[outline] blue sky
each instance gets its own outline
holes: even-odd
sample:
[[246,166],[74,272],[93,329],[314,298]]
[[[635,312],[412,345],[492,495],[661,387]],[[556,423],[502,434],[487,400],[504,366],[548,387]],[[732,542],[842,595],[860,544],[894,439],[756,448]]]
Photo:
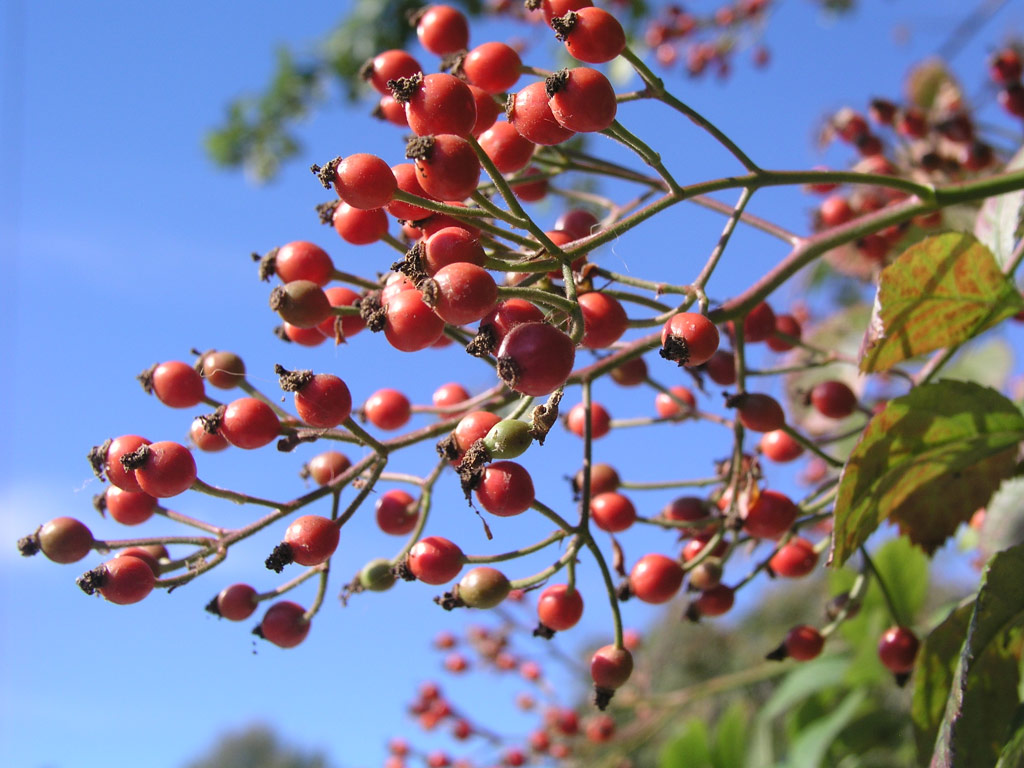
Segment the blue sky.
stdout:
[[[343,611],[330,596],[305,644],[288,652],[253,642],[248,629],[206,616],[201,607],[224,585],[249,578],[261,590],[278,583],[260,564],[280,530],[239,549],[217,571],[170,595],[161,592],[128,609],[84,597],[72,580],[98,559],[65,566],[17,557],[12,541],[56,515],[79,516],[104,538],[173,531],[158,519],[129,532],[95,516],[90,498],[102,489],[83,458],[89,447],[117,434],[139,432],[155,439],[184,439],[193,412],[172,412],[142,393],[134,376],[156,361],[190,358],[190,348],[229,348],[243,355],[257,385],[276,391],[273,363],[331,371],[346,379],[357,403],[382,386],[397,386],[423,404],[436,386],[456,377],[474,393],[490,385],[489,373],[452,349],[408,357],[363,334],[346,347],[288,348],[269,334],[276,323],[248,255],[300,238],[326,246],[340,268],[366,274],[385,269],[393,257],[388,248],[346,248],[311,212],[325,194],[304,166],[338,155],[367,150],[399,162],[401,135],[364,117],[370,106],[330,105],[301,129],[308,153],[265,188],[211,167],[200,144],[230,97],[265,84],[277,44],[307,45],[332,24],[345,6],[320,2],[147,4],[8,1],[0,12],[3,101],[0,107],[0,200],[5,272],[0,291],[3,355],[9,367],[0,384],[8,435],[0,451],[0,598],[4,619],[0,627],[0,750],[6,765],[30,768],[139,764],[170,768],[197,754],[223,730],[257,720],[272,722],[290,741],[328,751],[339,766],[379,765],[385,738],[407,728],[402,712],[418,681],[439,671],[427,639],[467,619],[442,613],[430,600],[437,590],[418,584],[354,600]],[[843,152],[822,155],[812,146],[815,127],[833,109],[899,93],[902,75],[914,60],[936,49],[962,13],[961,2],[867,2],[855,17],[832,23],[802,0],[789,0],[781,4],[766,33],[773,59],[766,73],[741,63],[728,84],[675,78],[676,92],[714,120],[765,166],[795,169],[845,161]],[[689,208],[655,222],[594,255],[599,264],[645,276],[666,268],[685,282],[717,239],[721,218]],[[635,479],[710,474],[710,461],[728,450],[720,435],[677,425],[653,429],[642,447],[634,430],[610,436],[595,449],[617,457],[622,474]],[[670,167],[688,182],[737,171],[726,154],[681,119],[632,103],[620,109],[621,121],[663,152]],[[212,483],[285,499],[303,492],[297,468],[318,449],[305,446],[289,456],[266,451],[199,457],[200,476]],[[457,538],[472,552],[496,551],[531,541],[547,529],[528,519],[490,521],[500,545],[490,545],[448,476],[435,532]],[[1005,8],[954,61],[971,99],[987,98],[984,55],[1024,26],[1022,8]],[[743,231],[710,289],[718,298],[740,289],[784,254],[778,243]],[[562,475],[575,471],[575,460],[550,462],[579,450],[578,439],[559,433],[523,462],[535,473],[540,497],[567,508],[569,501]],[[389,556],[394,548],[364,514],[343,531],[330,595],[371,556]],[[751,210],[805,232],[812,201],[794,190],[758,194]],[[558,640],[569,651],[611,637],[601,593],[590,590],[585,622]],[[238,526],[249,510],[185,494],[171,508]],[[617,418],[651,414],[654,405],[602,381],[596,393]],[[508,682],[482,693],[479,679],[456,684],[480,710],[508,711],[492,692],[523,688]],[[643,531],[622,536],[629,553],[661,545]],[[429,448],[395,464],[395,469],[427,472]],[[627,624],[640,627],[655,614],[634,601],[626,607]],[[538,221],[551,225],[561,209],[537,206]],[[521,577],[547,564],[543,556],[509,574]],[[669,496],[644,498],[641,511],[652,514]],[[537,46],[532,63],[547,67],[546,48]],[[592,565],[580,568],[584,585],[594,586]],[[501,39],[492,26],[472,40]],[[776,484],[790,488],[792,473],[779,473]]]

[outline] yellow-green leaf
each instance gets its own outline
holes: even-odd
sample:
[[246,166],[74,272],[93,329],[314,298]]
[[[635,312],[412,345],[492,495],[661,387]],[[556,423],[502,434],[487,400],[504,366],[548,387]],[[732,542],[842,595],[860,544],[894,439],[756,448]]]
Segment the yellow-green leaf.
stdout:
[[1003,274],[990,250],[969,233],[951,232],[929,237],[914,244],[882,271],[872,319],[865,336],[860,363],[861,372],[885,371],[900,362],[941,348],[966,341],[992,325],[1024,308],[1024,302],[1012,282]]
[[885,519],[897,523],[910,540],[930,554],[981,506],[986,503],[1002,481],[1013,473],[1018,443],[1024,438],[1024,417],[1014,404],[998,392],[970,382],[942,381],[918,387],[905,396],[893,400],[869,422],[842,473],[837,496],[830,563],[842,564]]

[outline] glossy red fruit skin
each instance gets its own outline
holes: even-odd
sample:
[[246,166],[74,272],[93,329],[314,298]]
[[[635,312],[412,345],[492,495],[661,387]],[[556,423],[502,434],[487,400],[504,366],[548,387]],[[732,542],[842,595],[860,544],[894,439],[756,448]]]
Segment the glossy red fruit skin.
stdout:
[[338,451],[328,450],[314,457],[307,463],[306,467],[315,483],[321,486],[326,485],[341,475],[351,467],[351,462],[348,457]]
[[152,516],[157,503],[155,497],[143,492],[129,492],[112,485],[105,493],[105,499],[106,509],[114,520],[124,525],[136,525],[146,521]]
[[460,453],[465,453],[475,441],[484,437],[494,425],[501,421],[501,417],[489,411],[474,411],[465,415],[460,421],[454,431],[455,442]]
[[348,387],[343,380],[332,374],[319,373],[315,375],[295,393],[294,398],[296,410],[300,418],[307,424],[313,427],[326,429],[335,427],[342,423],[351,414],[352,400]]
[[354,208],[363,210],[378,209],[390,202],[397,187],[397,182],[389,165],[378,156],[365,153],[357,153],[344,158],[335,168],[334,188],[340,198]]
[[535,202],[542,199],[547,195],[549,188],[548,179],[540,168],[531,164],[517,179],[509,181],[509,185],[517,198],[525,202]]
[[137,492],[142,490],[136,478],[134,471],[125,469],[120,460],[123,455],[134,452],[143,444],[151,444],[148,439],[135,435],[123,435],[112,440],[108,448],[106,459],[104,466],[104,472],[108,480],[114,485],[124,490]]
[[[301,346],[311,347],[318,346],[326,341],[327,337],[318,327],[308,328],[299,328],[288,323],[284,322],[282,326],[286,339]],[[324,321],[323,325],[333,322],[333,318],[328,320]]]
[[143,465],[134,471],[142,491],[156,498],[165,498],[175,496],[187,490],[195,483],[197,476],[197,468],[191,452],[187,447],[172,441],[160,441],[148,445],[148,454]]
[[669,387],[671,393],[679,400],[686,404],[688,408],[682,407],[670,396],[662,392],[657,394],[655,398],[655,409],[659,417],[673,419],[694,413],[696,409],[696,400],[691,390],[680,385]]
[[533,143],[546,146],[557,145],[572,137],[575,134],[558,123],[549,106],[545,83],[541,80],[528,85],[516,93],[511,101],[511,107],[508,114],[508,120],[521,135]]
[[825,640],[816,628],[806,625],[798,625],[789,630],[783,643],[788,656],[798,661],[806,661],[817,657],[822,651]]
[[[683,496],[673,500],[662,508],[660,515],[663,519],[679,522],[684,522],[700,520],[710,517],[710,513],[703,499],[695,496]],[[698,527],[683,527],[678,529],[681,535],[692,537],[700,533],[704,526]]]
[[535,498],[535,491],[532,478],[527,470],[516,462],[506,460],[491,462],[485,469],[482,478],[476,490],[476,497],[481,506],[490,513],[502,517],[516,516],[529,509]]
[[408,568],[419,580],[432,585],[440,585],[450,582],[462,568],[464,556],[461,549],[450,540],[437,536],[432,536],[419,540],[410,550],[408,557]]
[[233,621],[241,621],[250,617],[255,611],[258,605],[256,599],[257,593],[249,584],[237,583],[224,588],[218,595],[216,599],[217,611],[221,617]]
[[151,382],[153,394],[165,405],[175,408],[187,408],[195,406],[202,401],[205,394],[202,378],[192,366],[180,361],[168,361],[155,366],[151,375]]
[[549,100],[549,106],[556,121],[566,129],[576,132],[593,132],[605,130],[614,122],[617,111],[616,95],[610,81],[600,72],[587,66],[567,70],[564,82],[560,84],[558,91]]
[[455,382],[450,382],[439,387],[432,395],[432,402],[435,407],[440,408],[450,408],[456,406],[470,398],[470,394],[462,385]]
[[819,557],[810,541],[801,537],[794,537],[780,548],[770,559],[769,566],[776,575],[786,578],[799,578],[807,575],[813,571],[817,565]]
[[363,406],[364,414],[371,424],[381,429],[388,430],[396,430],[405,425],[411,417],[411,404],[406,396],[397,390],[384,388],[373,393]]
[[156,578],[149,564],[138,558],[130,556],[112,558],[102,566],[105,572],[103,582],[98,591],[107,601],[120,605],[132,604],[141,601],[153,590]]
[[460,201],[470,196],[475,190],[479,181],[481,169],[475,152],[465,139],[451,134],[433,135],[433,144],[428,152],[415,160],[416,173],[420,185],[428,195],[440,200]]
[[485,255],[478,236],[471,233],[460,227],[451,226],[439,229],[422,241],[422,257],[424,268],[431,277],[444,267],[457,263],[468,263],[482,268],[485,259]]
[[906,627],[895,626],[886,630],[881,636],[878,646],[878,655],[883,665],[896,675],[907,674],[912,671],[920,644],[916,635]]
[[596,687],[614,690],[624,685],[631,675],[633,668],[633,661],[632,654],[624,648],[617,648],[611,644],[597,650],[591,660],[590,670],[592,679]]
[[[360,210],[342,202],[337,207],[332,215],[332,225],[339,236],[348,243],[355,245],[367,245],[378,241],[388,232],[388,219],[384,209]],[[327,294],[332,289],[327,289]]]
[[705,364],[705,369],[709,377],[715,383],[721,386],[730,386],[736,383],[736,378],[735,359],[733,353],[728,351],[719,349],[711,356]]
[[510,46],[501,42],[492,41],[483,43],[468,52],[462,64],[462,70],[470,83],[492,94],[498,94],[506,92],[518,81],[521,74],[522,62],[518,53]]
[[382,494],[375,504],[375,515],[377,524],[381,531],[390,535],[405,535],[414,530],[419,518],[419,514],[415,505],[416,501],[412,496],[402,489],[390,489]]
[[682,584],[684,572],[678,562],[664,555],[653,553],[642,556],[631,569],[629,579],[630,589],[637,598],[647,603],[658,604],[667,602],[675,596]]
[[417,290],[402,291],[389,300],[386,306],[385,336],[393,348],[405,352],[415,352],[429,347],[439,339],[444,330],[445,321],[440,317],[424,302],[421,294]]
[[471,132],[473,137],[478,138],[493,126],[503,111],[503,106],[489,93],[474,85],[470,85],[470,89],[473,95],[476,109],[476,120]]
[[[597,439],[608,434],[611,429],[611,417],[607,410],[599,403],[591,403],[591,439]],[[582,403],[577,403],[569,412],[566,419],[566,425],[571,432],[581,438],[584,436],[586,415],[586,409]]]
[[549,24],[553,18],[561,17],[571,11],[577,11],[583,8],[593,6],[592,0],[542,0],[540,7],[546,24]]
[[117,553],[116,558],[125,557],[134,557],[143,561],[149,566],[155,577],[159,578],[160,567],[159,558],[152,552],[147,549],[140,547],[129,547]]
[[[770,338],[775,330],[776,317],[774,312],[767,302],[762,301],[747,314],[743,321],[744,341],[751,343],[756,343],[764,341]],[[731,333],[733,325],[730,321],[729,327]]]
[[810,395],[810,402],[817,411],[828,418],[841,419],[851,415],[856,410],[857,400],[856,396],[849,386],[839,380],[828,380],[817,384],[812,389]]
[[767,345],[774,351],[779,352],[789,351],[794,348],[794,344],[784,339],[777,334],[782,333],[800,340],[802,333],[802,329],[799,323],[793,315],[787,314],[782,314],[775,317],[775,329],[774,334],[769,336],[766,340]]
[[663,328],[661,339],[664,347],[670,336],[680,338],[686,345],[686,359],[682,361],[685,366],[691,367],[700,365],[708,361],[718,348],[720,340],[720,335],[718,329],[706,316],[699,313],[684,312],[675,314],[668,320]]
[[260,448],[274,441],[279,434],[280,424],[278,417],[270,406],[257,398],[245,397],[235,400],[226,406],[219,430],[222,435],[234,446],[248,450]]
[[329,559],[336,549],[339,541],[340,531],[335,523],[327,518],[316,515],[304,515],[294,520],[286,530],[283,541],[290,546],[293,560],[300,565],[309,566],[319,565]]
[[274,271],[283,283],[301,280],[310,281],[319,286],[325,285],[331,278],[333,270],[333,263],[330,257],[322,248],[308,241],[293,241],[279,247],[274,255]]
[[507,334],[518,325],[529,322],[543,322],[544,314],[537,306],[524,299],[511,298],[499,302],[493,311],[481,320],[480,328],[489,327],[497,344],[501,343]]
[[434,310],[445,322],[460,325],[478,321],[485,317],[494,309],[498,299],[498,288],[491,274],[481,267],[470,263],[458,262],[443,267],[434,275],[433,279],[437,287]]
[[615,491],[593,495],[590,504],[590,513],[595,525],[605,531],[615,533],[628,529],[636,521],[636,510],[629,498]]
[[594,291],[578,295],[578,301],[584,318],[584,335],[580,343],[584,348],[598,349],[610,346],[621,338],[627,328],[628,320],[625,310],[617,299],[601,292]]
[[556,631],[565,631],[576,625],[582,616],[584,608],[583,600],[579,590],[575,589],[570,592],[566,584],[554,584],[545,588],[538,599],[537,606],[537,611],[540,622],[549,628]]
[[773,490],[764,490],[748,510],[743,527],[750,535],[758,538],[777,539],[791,527],[799,513],[799,509],[788,496]]
[[713,617],[725,614],[731,609],[734,603],[734,590],[730,587],[721,584],[717,586],[702,592],[695,602],[695,606],[701,616]]
[[[704,551],[709,544],[710,534],[698,534],[685,544],[682,551],[682,556],[684,561],[689,562],[693,560]],[[725,554],[727,547],[726,541],[720,540],[718,544],[710,551],[709,557],[719,557]]]
[[46,557],[53,562],[65,564],[76,562],[82,559],[91,551],[94,539],[90,530],[85,524],[74,518],[64,516],[52,519],[43,525],[38,532],[38,536],[41,550]]
[[569,336],[558,329],[544,322],[528,322],[515,326],[502,340],[497,353],[500,374],[505,360],[514,367],[514,376],[503,377],[510,388],[522,394],[537,396],[549,394],[565,383],[571,373],[575,357],[575,347]]
[[380,94],[390,97],[390,90],[387,84],[388,80],[410,77],[418,72],[422,72],[422,68],[413,56],[401,49],[390,49],[379,54],[365,64],[364,77]]
[[[343,286],[334,286],[324,290],[332,307],[351,306],[361,298],[359,294],[352,290]],[[365,321],[358,315],[347,315],[340,318],[341,324],[342,336],[347,339],[357,334],[366,327]],[[319,325],[318,329],[325,337],[334,339],[335,335],[335,323],[338,318],[336,316],[330,318]]]
[[764,433],[759,443],[759,449],[769,460],[779,463],[787,463],[799,458],[804,452],[803,446],[782,429]]
[[[407,193],[428,199],[432,198],[422,188],[419,181],[415,165],[411,163],[402,163],[392,166],[392,171],[397,179],[398,188]],[[395,218],[410,221],[417,221],[427,218],[432,212],[422,207],[396,200],[392,200],[384,209]]]
[[621,386],[636,386],[642,383],[647,379],[648,373],[648,368],[645,360],[641,357],[635,357],[619,365],[610,372],[611,377],[615,382]]
[[743,426],[755,432],[771,432],[782,428],[785,423],[785,414],[781,406],[775,398],[762,393],[745,393],[737,406],[737,414]]
[[305,616],[305,609],[296,603],[289,601],[281,601],[272,605],[265,613],[259,628],[264,639],[282,648],[291,648],[301,644],[308,634],[311,623]]
[[417,20],[416,33],[420,42],[427,51],[439,56],[444,56],[466,49],[469,39],[469,28],[467,20],[461,11],[449,5],[438,4],[427,6]]
[[499,121],[494,123],[489,129],[480,135],[479,144],[501,174],[511,174],[523,169],[529,164],[537,145],[522,135],[508,122]]
[[597,64],[610,61],[616,57],[624,50],[626,43],[625,32],[616,18],[603,9],[595,7],[585,7],[576,11],[576,22],[564,40],[567,51],[575,58],[586,63]]
[[406,115],[410,128],[418,136],[449,134],[464,137],[471,134],[477,119],[475,99],[469,85],[455,77],[444,72],[425,75],[420,86],[405,105]]

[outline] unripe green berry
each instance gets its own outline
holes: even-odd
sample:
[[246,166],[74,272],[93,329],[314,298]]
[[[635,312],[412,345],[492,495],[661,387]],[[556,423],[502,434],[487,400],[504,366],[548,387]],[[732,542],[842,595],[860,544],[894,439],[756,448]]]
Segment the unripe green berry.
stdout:
[[493,426],[484,437],[484,443],[493,458],[500,459],[508,459],[515,458],[521,455],[528,449],[532,442],[532,437],[530,425],[517,419],[504,419]]
[[396,579],[392,571],[391,563],[387,559],[380,558],[369,561],[359,573],[359,582],[363,588],[373,591],[386,591],[394,585]]
[[458,596],[467,606],[475,608],[492,608],[501,603],[507,596],[511,589],[509,581],[502,572],[490,567],[476,567],[465,574],[458,584]]

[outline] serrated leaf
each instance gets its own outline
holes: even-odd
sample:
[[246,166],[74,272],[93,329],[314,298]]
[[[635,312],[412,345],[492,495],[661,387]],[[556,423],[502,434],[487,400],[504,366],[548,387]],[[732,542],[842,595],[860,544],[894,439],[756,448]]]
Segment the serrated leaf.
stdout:
[[748,718],[747,709],[742,701],[738,700],[733,702],[725,712],[719,717],[716,725],[711,757],[714,768],[744,768],[747,740]]
[[708,743],[709,739],[707,727],[703,721],[698,719],[690,719],[683,727],[678,734],[665,744],[660,752],[658,764],[659,768],[712,768],[710,748]]
[[950,232],[929,237],[912,245],[882,271],[873,314],[864,341],[859,370],[866,373],[884,371],[900,362],[934,350],[966,341],[992,325],[1024,308],[1024,301],[1011,281],[1002,272],[992,253],[972,235],[961,232]]
[[[974,232],[977,238],[993,252],[998,263],[1005,268],[1009,261],[1019,234],[1024,212],[1024,190],[1018,190],[986,199],[978,212],[974,225]],[[1016,153],[1005,168],[1006,172],[1024,168],[1024,147]]]
[[929,555],[981,506],[985,505],[1001,481],[1014,472],[1017,445],[1024,437],[1024,417],[1012,402],[996,391],[968,382],[943,381],[921,386],[902,397],[892,400],[869,422],[841,474],[834,515],[834,530],[829,563],[842,564],[886,518],[893,522]]
[[857,715],[859,709],[867,697],[867,692],[862,689],[851,691],[828,715],[815,721],[805,728],[794,738],[786,764],[787,768],[820,768],[829,747]]
[[973,607],[973,603],[954,610],[924,638],[918,654],[913,676],[914,685],[911,712],[918,754],[925,763],[932,753],[945,710],[956,667],[966,636]]
[[1013,478],[1003,482],[988,504],[979,537],[979,547],[983,556],[987,558],[1000,551],[1024,542],[1024,478]]
[[971,768],[993,765],[999,757],[1013,720],[1018,702],[1019,657],[1021,652],[1021,627],[1024,623],[1024,544],[994,555],[986,570],[970,620],[967,636],[954,673],[950,694],[932,757],[932,767]]

